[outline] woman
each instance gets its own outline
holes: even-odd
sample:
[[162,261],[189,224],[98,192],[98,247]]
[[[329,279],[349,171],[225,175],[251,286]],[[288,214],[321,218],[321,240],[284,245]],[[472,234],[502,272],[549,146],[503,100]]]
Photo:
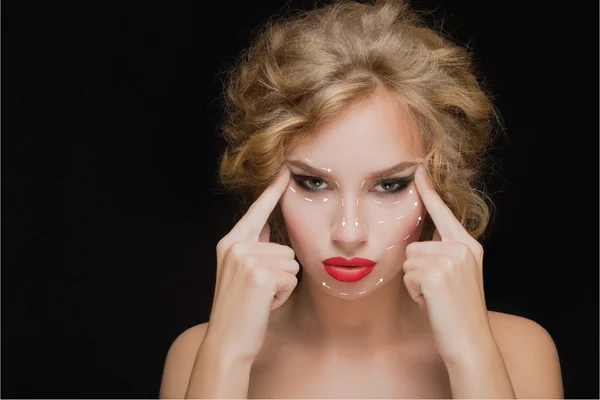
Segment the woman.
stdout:
[[268,25],[230,76],[228,119],[222,130],[228,143],[221,161],[222,184],[250,197],[254,204],[217,246],[217,279],[210,322],[188,329],[174,342],[166,359],[160,398],[447,398],[455,397],[499,398],[531,397],[559,398],[563,396],[560,367],[554,343],[546,331],[530,319],[487,311],[482,280],[483,248],[476,240],[486,230],[489,209],[477,186],[484,151],[490,135],[494,113],[489,97],[478,84],[467,51],[423,26],[415,14],[399,1],[387,1],[371,5],[341,2]]

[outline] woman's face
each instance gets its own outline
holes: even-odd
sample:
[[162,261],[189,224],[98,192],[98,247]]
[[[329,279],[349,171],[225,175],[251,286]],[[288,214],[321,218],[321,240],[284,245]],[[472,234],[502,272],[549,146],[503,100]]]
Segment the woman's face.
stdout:
[[[291,244],[303,268],[303,280],[307,279],[335,297],[350,299],[365,296],[382,286],[401,271],[405,258],[405,247],[418,239],[423,224],[424,208],[412,182],[422,148],[416,124],[410,120],[406,110],[389,96],[379,95],[352,106],[343,114],[316,130],[309,140],[295,147],[285,159],[293,175],[289,187],[281,198],[281,208]],[[344,267],[334,266],[348,262],[334,257],[342,257],[347,260],[357,257],[369,260],[376,263],[363,267]]]

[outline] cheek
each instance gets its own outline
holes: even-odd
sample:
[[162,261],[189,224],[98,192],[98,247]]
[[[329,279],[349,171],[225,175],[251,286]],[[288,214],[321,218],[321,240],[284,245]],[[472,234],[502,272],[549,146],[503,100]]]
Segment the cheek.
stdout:
[[[405,250],[408,244],[418,240],[422,230],[425,211],[420,198],[418,196],[416,206],[413,210],[407,200],[408,206],[402,206],[398,212],[385,212],[378,209],[379,214],[375,213],[367,218],[369,250],[373,255],[384,255],[397,261],[403,260],[405,256]],[[319,243],[327,243],[330,238],[331,227],[327,225],[327,210],[314,204],[309,203],[295,193],[288,192],[282,196],[280,204],[290,243],[300,259],[305,255],[313,253],[315,248],[319,248]],[[386,220],[386,224],[380,224],[376,222],[382,218]],[[402,215],[401,219],[395,220],[398,215]]]
[[406,248],[409,244],[418,240],[422,230],[425,211],[419,199],[417,206],[405,214],[403,218],[393,224],[388,225],[385,229],[378,232],[378,241],[385,247],[381,250],[385,253],[386,258],[390,258],[397,262],[403,262]]
[[319,215],[318,208],[306,203],[293,193],[287,193],[282,197],[280,205],[284,221],[289,238],[293,248],[297,254],[301,254],[314,246],[319,234],[323,234],[327,230],[318,222],[323,220],[322,215]]
[[424,216],[424,208],[418,203],[416,207],[407,214],[405,218],[401,219],[395,228],[393,233],[391,233],[396,239],[400,239],[403,242],[411,242],[418,239],[418,237],[422,229]]

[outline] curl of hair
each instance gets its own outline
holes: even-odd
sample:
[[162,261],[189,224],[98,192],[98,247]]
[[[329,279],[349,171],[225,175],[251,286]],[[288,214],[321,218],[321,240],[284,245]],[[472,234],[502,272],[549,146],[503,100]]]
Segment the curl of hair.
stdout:
[[[220,181],[225,188],[239,192],[243,210],[260,195],[276,175],[291,148],[306,139],[318,125],[333,118],[349,106],[380,90],[384,90],[405,105],[418,125],[425,149],[427,170],[439,194],[468,232],[476,239],[482,235],[489,221],[488,197],[479,188],[486,148],[490,141],[495,113],[490,97],[478,82],[470,52],[425,25],[421,17],[400,0],[387,0],[369,4],[346,1],[338,1],[328,6],[268,22],[228,75],[225,96],[225,120],[222,126],[222,134],[227,143],[220,160]],[[270,220],[273,241],[289,245],[280,209],[276,208]],[[426,217],[421,241],[432,237],[433,231],[432,221]]]

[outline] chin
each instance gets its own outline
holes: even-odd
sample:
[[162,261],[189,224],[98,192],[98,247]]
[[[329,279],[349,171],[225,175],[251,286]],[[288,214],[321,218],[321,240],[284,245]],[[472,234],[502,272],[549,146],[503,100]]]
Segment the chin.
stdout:
[[345,300],[357,300],[369,296],[391,282],[395,280],[402,270],[397,268],[381,268],[383,265],[374,268],[372,272],[360,280],[355,282],[342,282],[335,279],[327,273],[320,263],[308,264],[312,267],[307,268],[303,267],[302,280],[319,290],[333,297]]

